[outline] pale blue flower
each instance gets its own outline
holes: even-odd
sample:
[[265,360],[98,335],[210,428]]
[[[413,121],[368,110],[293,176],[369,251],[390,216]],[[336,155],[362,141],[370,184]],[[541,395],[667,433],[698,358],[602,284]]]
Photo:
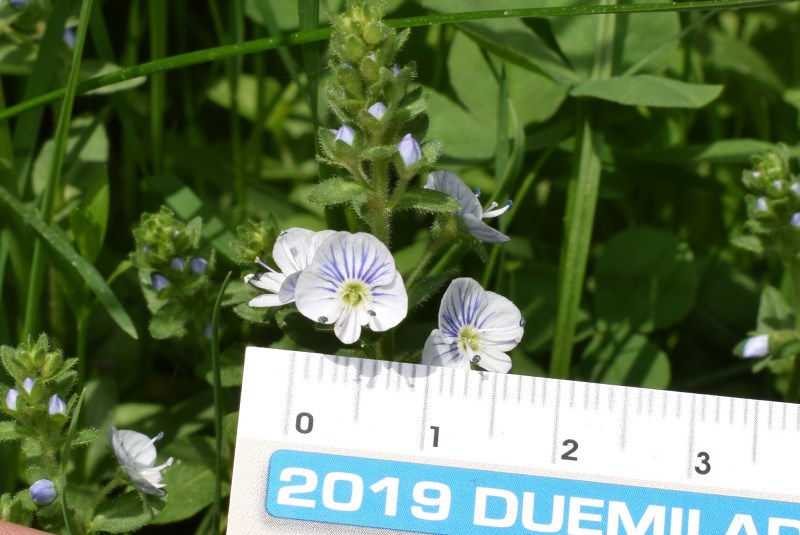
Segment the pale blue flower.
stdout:
[[401,69],[397,64],[393,64],[392,68],[391,69],[394,75],[396,76],[401,73]]
[[172,258],[170,265],[173,270],[181,272],[185,269],[186,260],[182,257],[177,256]]
[[295,286],[301,273],[311,262],[317,250],[322,243],[336,232],[329,230],[317,232],[300,228],[290,228],[279,235],[273,247],[272,257],[281,272],[274,270],[259,259],[255,261],[268,271],[256,274],[249,274],[244,277],[244,282],[270,292],[253,298],[248,304],[252,307],[267,307],[284,305],[295,301]]
[[331,130],[335,133],[334,141],[341,141],[345,143],[350,146],[352,146],[355,138],[355,131],[350,126],[343,124],[336,130]]
[[367,111],[371,115],[377,120],[380,121],[385,114],[387,110],[386,105],[380,102],[376,102],[369,107]]
[[351,344],[359,339],[362,326],[368,326],[373,331],[382,332],[398,325],[407,315],[408,301],[402,278],[387,247],[373,235],[362,233],[337,232],[321,245],[311,263],[299,276],[296,288],[296,304],[299,311],[305,316],[320,323],[334,325],[334,333],[344,344]]
[[29,494],[33,502],[37,505],[41,506],[50,504],[57,498],[57,491],[55,485],[51,480],[45,479],[40,479],[33,483],[29,488]]
[[800,228],[800,212],[797,212],[792,215],[790,219],[790,223],[792,226]]
[[173,464],[174,459],[171,457],[162,464],[155,466],[157,452],[154,443],[164,437],[162,431],[152,439],[141,433],[129,430],[121,430],[111,427],[109,431],[109,439],[111,447],[121,466],[128,475],[133,483],[142,493],[158,496],[164,496],[162,477],[161,471]]
[[766,212],[768,209],[768,205],[766,197],[757,197],[755,207],[756,207],[756,211],[761,212]]
[[35,380],[29,377],[25,378],[22,385],[24,390],[30,395],[32,391],[36,382]]
[[193,257],[190,262],[190,269],[195,273],[199,275],[203,275],[206,271],[208,266],[208,261],[203,257]]
[[767,356],[769,353],[769,336],[765,333],[760,335],[752,336],[746,340],[744,347],[742,351],[742,356],[745,358],[758,358]]
[[429,174],[425,188],[442,192],[447,194],[459,201],[462,207],[454,213],[464,224],[468,232],[479,241],[491,243],[499,243],[509,241],[509,237],[482,222],[482,219],[497,217],[512,207],[510,199],[501,208],[497,203],[493,203],[484,211],[478,201],[480,191],[473,192],[458,176],[453,173],[445,171],[438,171]]
[[157,293],[167,287],[171,285],[171,283],[167,277],[163,273],[157,272],[151,273],[151,283],[153,288]]
[[17,411],[17,399],[19,396],[19,391],[11,387],[7,393],[6,400],[6,404],[9,409],[13,411]]
[[75,27],[68,27],[63,30],[62,37],[63,42],[71,49],[74,49],[76,42],[76,36]]
[[398,144],[397,149],[406,168],[418,162],[422,157],[422,151],[420,145],[410,133],[404,136]]
[[67,407],[65,401],[61,397],[57,395],[52,395],[49,401],[48,408],[48,413],[51,417],[57,414],[66,415]]
[[523,335],[525,323],[518,308],[508,299],[495,293],[484,290],[475,280],[468,278],[457,278],[451,282],[442,299],[438,319],[439,328],[432,331],[425,344],[422,355],[422,364],[469,369],[472,363],[488,371],[506,373],[511,368],[511,360],[507,353],[519,343]]

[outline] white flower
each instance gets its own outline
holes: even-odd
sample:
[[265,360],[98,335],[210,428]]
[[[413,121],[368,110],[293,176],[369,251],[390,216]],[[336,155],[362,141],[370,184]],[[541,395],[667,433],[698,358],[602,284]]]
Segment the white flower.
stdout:
[[110,445],[120,464],[130,478],[133,484],[142,492],[157,496],[164,496],[165,492],[161,490],[165,485],[162,481],[162,470],[172,465],[175,460],[171,457],[161,465],[155,466],[156,454],[155,442],[163,437],[162,431],[152,439],[141,433],[129,430],[121,430],[111,427],[109,433]]
[[484,211],[478,202],[479,192],[473,192],[456,174],[445,171],[438,171],[429,174],[425,188],[443,192],[453,197],[461,203],[462,208],[454,214],[462,220],[470,234],[479,241],[491,243],[499,243],[509,241],[509,238],[500,232],[482,222],[482,218],[490,218],[499,216],[511,207],[511,201],[507,201],[504,207],[498,208],[498,203],[493,203]]
[[757,358],[766,356],[769,352],[769,336],[765,333],[760,335],[752,336],[746,340],[744,347],[742,351],[742,356],[745,358]]
[[367,111],[371,115],[377,120],[380,121],[385,114],[387,110],[387,106],[381,102],[377,102],[371,105]]
[[290,228],[279,235],[273,247],[273,259],[281,271],[277,272],[256,258],[256,261],[269,271],[256,274],[249,274],[244,277],[244,282],[272,293],[266,294],[254,298],[248,303],[252,307],[265,307],[278,306],[293,302],[295,298],[295,285],[300,274],[311,262],[317,249],[323,241],[332,235],[334,231],[328,230],[317,232],[300,228]]
[[66,415],[67,408],[66,403],[61,397],[56,394],[51,397],[48,404],[48,413],[51,417],[57,414]]
[[374,236],[364,233],[336,232],[319,247],[312,262],[299,276],[295,290],[297,308],[305,316],[320,323],[333,324],[336,336],[345,344],[354,343],[360,336],[362,326],[368,325],[371,330],[378,332],[385,331],[399,324],[406,317],[408,301],[402,278],[395,266],[394,259],[386,246]]
[[469,278],[459,278],[452,281],[444,295],[440,307],[438,320],[439,328],[432,331],[425,344],[422,355],[422,364],[470,369],[470,362],[492,372],[507,373],[511,366],[511,359],[506,353],[515,347],[522,338],[525,323],[518,308],[508,299],[495,293],[486,291],[474,280]]
[[334,134],[334,141],[341,141],[350,146],[352,146],[355,138],[355,132],[352,127],[344,124],[340,126],[340,128],[332,131]]
[[6,400],[6,404],[9,410],[16,411],[17,409],[17,400],[19,396],[19,391],[11,387],[7,393]]
[[408,167],[418,162],[422,157],[422,151],[420,145],[410,133],[405,135],[397,145],[398,150],[405,167]]

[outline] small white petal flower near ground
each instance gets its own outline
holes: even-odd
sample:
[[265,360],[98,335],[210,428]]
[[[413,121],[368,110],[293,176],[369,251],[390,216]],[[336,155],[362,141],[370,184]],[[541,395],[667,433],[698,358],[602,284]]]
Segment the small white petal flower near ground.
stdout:
[[57,414],[66,415],[67,408],[66,403],[61,397],[57,395],[53,395],[50,399],[48,405],[48,413],[51,417]]
[[162,431],[152,439],[146,435],[130,430],[121,430],[111,427],[109,431],[109,439],[111,447],[121,466],[128,475],[134,485],[143,493],[158,496],[164,496],[162,477],[161,471],[172,465],[175,460],[171,457],[161,465],[155,466],[156,454],[155,442],[163,437]]
[[309,230],[295,227],[282,232],[278,237],[273,247],[273,259],[281,271],[277,272],[259,260],[255,260],[268,271],[257,274],[249,274],[244,277],[244,282],[270,292],[256,297],[249,301],[249,307],[265,307],[278,306],[294,302],[295,298],[295,285],[300,274],[311,262],[319,246],[329,237],[336,232],[331,230],[316,232]]
[[377,120],[380,121],[385,114],[387,110],[387,106],[381,102],[377,102],[371,105],[367,111],[371,115]]
[[418,162],[422,157],[422,150],[420,145],[414,137],[410,133],[405,135],[397,145],[398,151],[405,166],[408,167]]
[[19,390],[12,388],[7,392],[6,401],[6,405],[10,411],[17,411],[17,400],[19,396]]
[[50,504],[57,498],[57,491],[55,485],[51,480],[45,479],[41,479],[34,482],[29,488],[29,494],[33,502],[37,505],[41,506]]
[[341,141],[350,146],[352,146],[355,138],[355,132],[352,127],[342,124],[338,130],[331,130],[334,134],[334,141]]
[[393,257],[387,247],[374,236],[364,233],[337,232],[321,245],[311,263],[299,276],[296,288],[296,304],[299,311],[308,318],[323,324],[334,324],[334,333],[344,344],[351,344],[359,339],[362,326],[368,326],[373,331],[382,332],[398,325],[407,315],[408,300],[401,275],[396,269]]
[[742,356],[745,358],[758,358],[767,356],[769,353],[769,336],[765,333],[760,335],[752,336],[746,340],[744,347],[742,351]]
[[507,353],[519,343],[523,335],[525,323],[518,308],[508,299],[495,293],[484,290],[475,280],[468,278],[457,278],[451,282],[443,297],[440,307],[438,321],[439,328],[432,331],[425,344],[422,355],[422,364],[468,369],[474,364],[488,371],[507,373],[511,367],[511,360]]
[[452,196],[461,203],[462,208],[454,214],[462,221],[470,234],[481,242],[498,243],[509,241],[508,237],[495,229],[483,223],[482,219],[487,218],[497,217],[506,211],[511,207],[511,201],[507,201],[505,205],[499,208],[497,203],[492,203],[484,212],[478,200],[479,194],[469,189],[462,179],[453,173],[445,171],[438,171],[429,174],[425,188],[442,192]]

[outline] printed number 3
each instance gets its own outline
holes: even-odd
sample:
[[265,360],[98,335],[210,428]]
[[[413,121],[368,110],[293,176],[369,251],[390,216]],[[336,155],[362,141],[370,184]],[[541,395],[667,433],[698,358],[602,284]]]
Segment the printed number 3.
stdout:
[[697,456],[700,460],[700,466],[695,466],[694,469],[699,475],[704,475],[709,473],[711,469],[710,461],[710,455],[706,452],[702,451],[697,454]]

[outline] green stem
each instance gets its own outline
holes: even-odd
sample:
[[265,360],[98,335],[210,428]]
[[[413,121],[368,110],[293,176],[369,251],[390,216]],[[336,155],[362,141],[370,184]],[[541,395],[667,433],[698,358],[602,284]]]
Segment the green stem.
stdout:
[[[150,115],[150,136],[153,171],[155,175],[163,171],[164,157],[164,121],[166,90],[166,80],[164,72],[151,76],[150,93],[151,106]],[[150,0],[148,10],[150,18],[150,50],[152,61],[160,61],[166,56],[167,40],[167,3],[160,0]]]
[[391,214],[389,208],[389,163],[387,159],[383,158],[376,158],[373,162],[370,172],[371,176],[373,192],[372,206],[369,207],[369,224],[374,235],[389,247],[391,240]]
[[[93,0],[84,0],[81,7],[80,19],[72,61],[63,101],[60,109],[54,142],[54,151],[47,184],[43,196],[41,208],[41,219],[46,224],[51,223],[55,202],[55,197],[60,188],[61,174],[65,155],[73,105],[75,99],[82,54]],[[31,266],[23,331],[23,336],[32,336],[38,327],[40,307],[39,303],[44,285],[46,258],[42,239],[36,239]]]
[[93,533],[91,526],[92,519],[94,515],[94,512],[98,505],[113,491],[119,488],[127,485],[127,481],[121,477],[117,477],[103,487],[96,497],[92,501],[86,511],[84,527],[87,533]]
[[[558,304],[553,351],[549,374],[555,378],[569,378],[575,332],[587,265],[599,188],[601,171],[600,153],[604,140],[603,134],[594,128],[590,101],[581,99],[578,103],[578,138],[576,170],[570,180],[565,222],[565,238],[561,254],[559,274]],[[611,75],[615,21],[614,15],[603,15],[600,20],[592,79],[606,78]]]

